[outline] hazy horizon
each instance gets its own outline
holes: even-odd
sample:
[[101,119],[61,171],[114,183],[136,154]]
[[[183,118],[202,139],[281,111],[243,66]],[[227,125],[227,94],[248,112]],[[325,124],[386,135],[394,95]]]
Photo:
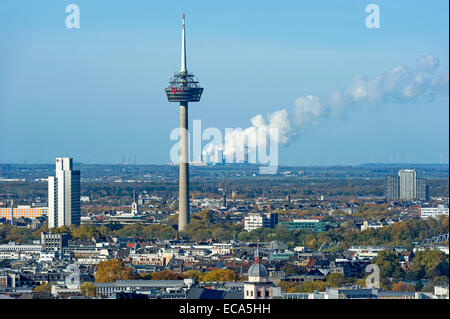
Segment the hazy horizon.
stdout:
[[124,152],[127,162],[152,163],[163,165],[170,162],[170,149],[176,143],[169,140],[170,132],[179,125],[179,106],[168,102],[164,92],[170,77],[180,66],[181,14],[186,12],[187,65],[205,89],[200,102],[189,104],[189,126],[195,120],[202,120],[202,128],[250,128],[254,125],[277,125],[283,130],[283,142],[279,149],[279,166],[299,166],[357,165],[361,163],[449,163],[449,100],[448,95],[449,41],[448,2],[394,1],[380,0],[376,2],[380,9],[380,29],[368,29],[365,25],[367,2],[354,0],[342,2],[329,1],[311,2],[288,1],[282,5],[271,2],[229,2],[227,6],[204,1],[189,3],[174,1],[170,5],[139,0],[129,3],[77,0],[80,11],[80,29],[68,29],[65,25],[67,4],[46,0],[37,2],[4,0],[0,2],[0,39],[3,45],[0,55],[0,119],[0,162],[51,162],[62,153],[84,163],[121,163]]

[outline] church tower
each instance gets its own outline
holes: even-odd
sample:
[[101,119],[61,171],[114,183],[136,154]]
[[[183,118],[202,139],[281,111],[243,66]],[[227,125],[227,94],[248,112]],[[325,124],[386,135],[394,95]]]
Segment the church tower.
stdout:
[[250,267],[248,271],[248,281],[244,283],[244,299],[272,299],[281,296],[281,289],[268,280],[268,272],[266,268],[262,263],[262,255],[258,246],[254,254],[254,263]]

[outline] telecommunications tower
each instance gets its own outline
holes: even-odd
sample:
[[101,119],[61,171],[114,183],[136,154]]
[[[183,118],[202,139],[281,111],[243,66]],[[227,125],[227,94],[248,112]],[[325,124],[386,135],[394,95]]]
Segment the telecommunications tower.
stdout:
[[199,102],[203,91],[197,80],[194,80],[194,74],[187,72],[186,57],[185,28],[185,16],[183,13],[182,36],[182,43],[181,66],[180,72],[175,74],[170,80],[169,86],[165,90],[169,102],[180,102],[180,152],[179,175],[179,214],[178,231],[184,231],[186,226],[190,221],[189,190],[189,154],[188,131],[188,102]]

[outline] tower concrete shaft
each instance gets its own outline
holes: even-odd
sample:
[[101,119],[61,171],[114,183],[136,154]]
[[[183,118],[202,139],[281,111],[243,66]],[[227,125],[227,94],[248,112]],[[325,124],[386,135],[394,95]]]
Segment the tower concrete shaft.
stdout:
[[189,189],[189,154],[188,131],[188,102],[180,102],[180,153],[179,176],[179,222],[178,227],[179,231],[184,231],[186,226],[190,221],[190,212]]

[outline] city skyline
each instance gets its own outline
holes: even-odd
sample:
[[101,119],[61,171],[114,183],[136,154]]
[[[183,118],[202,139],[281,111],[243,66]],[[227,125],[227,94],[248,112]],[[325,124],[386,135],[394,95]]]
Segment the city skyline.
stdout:
[[[103,4],[80,1],[81,27],[77,30],[66,29],[64,6],[57,6],[44,1],[43,5],[30,4],[25,11],[19,3],[4,1],[0,7],[9,16],[2,19],[0,37],[6,45],[0,64],[5,71],[0,79],[0,116],[10,119],[0,129],[0,163],[51,163],[53,158],[64,154],[85,163],[121,163],[123,154],[127,154],[127,163],[150,164],[166,164],[170,162],[169,152],[174,143],[169,140],[170,130],[177,126],[174,109],[167,106],[164,95],[153,88],[164,86],[167,79],[167,70],[176,70],[179,59],[177,25],[181,12],[185,11],[192,21],[189,52],[192,66],[209,90],[191,113],[191,120],[201,119],[205,128],[249,127],[251,118],[259,114],[264,117],[281,109],[290,110],[299,97],[311,95],[321,96],[343,88],[358,74],[373,78],[399,65],[414,68],[415,60],[423,56],[435,57],[440,71],[448,71],[448,4],[441,2],[431,7],[419,3],[378,1],[381,12],[381,28],[368,30],[364,24],[366,3],[352,2],[337,5],[327,1],[325,11],[322,5],[292,3],[284,9],[275,9],[267,3],[255,8],[249,4],[241,5],[239,10],[224,8],[222,13],[215,12],[214,6],[193,5],[187,10],[181,7],[169,12],[162,6],[149,7],[143,1],[126,8],[116,4],[108,6],[109,17],[98,15]],[[311,125],[279,149],[279,164],[283,166],[352,165],[363,163],[448,163],[448,83],[446,92],[405,102],[382,101],[374,107],[369,105],[350,108],[341,118],[323,118],[317,126]],[[223,96],[221,87],[233,82],[236,89],[236,96]],[[65,140],[54,133],[62,130],[65,134]],[[63,127],[58,122],[64,117],[68,119]],[[261,98],[260,91],[271,93]],[[403,44],[393,49],[394,42]],[[409,16],[418,17],[410,22]]]

